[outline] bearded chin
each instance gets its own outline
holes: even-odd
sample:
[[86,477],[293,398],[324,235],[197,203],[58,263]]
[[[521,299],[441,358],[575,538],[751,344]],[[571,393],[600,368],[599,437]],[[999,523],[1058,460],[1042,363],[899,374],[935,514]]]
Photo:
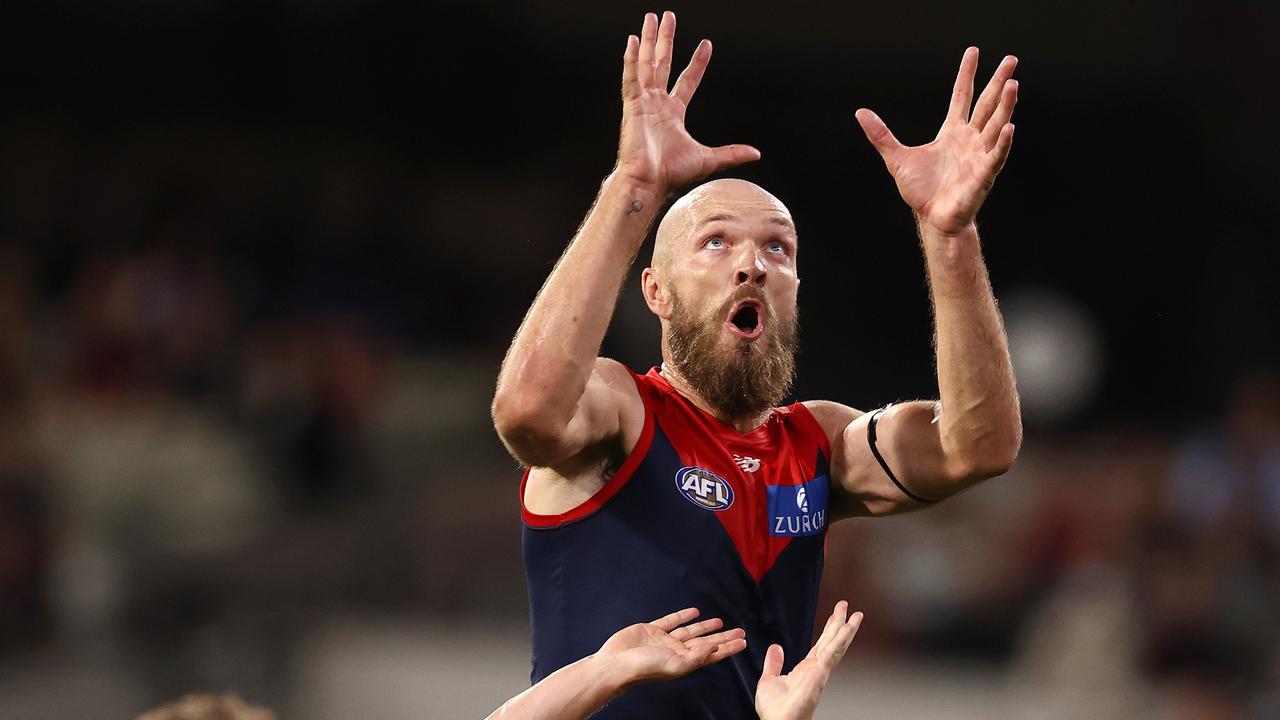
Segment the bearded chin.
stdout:
[[788,394],[794,379],[798,329],[796,320],[781,322],[771,312],[768,316],[775,324],[768,328],[764,336],[755,341],[736,339],[726,350],[723,344],[723,321],[734,301],[733,297],[705,319],[694,318],[685,308],[677,295],[673,294],[672,315],[668,323],[667,343],[675,369],[710,406],[723,416],[730,419],[751,418],[779,404]]

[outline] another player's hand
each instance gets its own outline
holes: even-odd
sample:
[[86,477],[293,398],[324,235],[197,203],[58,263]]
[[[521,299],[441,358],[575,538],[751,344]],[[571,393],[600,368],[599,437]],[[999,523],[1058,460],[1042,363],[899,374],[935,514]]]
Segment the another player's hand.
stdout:
[[652,188],[662,196],[696,179],[722,169],[759,159],[759,151],[748,145],[728,145],[714,148],[703,145],[691,137],[685,127],[686,110],[701,81],[712,53],[711,41],[702,39],[688,65],[668,92],[676,24],[675,14],[664,12],[660,25],[655,13],[646,14],[640,38],[629,36],[625,54],[622,86],[623,112],[617,170],[628,178]]
[[815,711],[831,672],[841,660],[855,635],[864,616],[858,611],[846,619],[848,603],[840,600],[829,618],[820,637],[804,660],[797,664],[790,674],[780,675],[784,659],[784,653],[780,645],[771,645],[766,654],[763,673],[758,684],[755,698],[756,710],[761,720],[809,720]]
[[1015,127],[1009,121],[1017,101],[1018,83],[1011,79],[1018,59],[1011,55],[1004,58],[970,112],[974,80],[979,54],[975,46],[965,51],[953,91],[949,112],[936,138],[928,144],[912,147],[902,145],[877,115],[866,107],[856,111],[857,120],[893,176],[902,197],[916,214],[920,222],[948,234],[961,232],[972,223],[1010,152]]
[[699,610],[688,608],[649,623],[636,624],[622,629],[609,638],[595,655],[596,659],[608,667],[610,673],[627,685],[651,681],[675,679],[702,667],[734,655],[746,648],[745,631],[740,628],[718,632],[724,623],[719,617],[685,625],[699,616]]

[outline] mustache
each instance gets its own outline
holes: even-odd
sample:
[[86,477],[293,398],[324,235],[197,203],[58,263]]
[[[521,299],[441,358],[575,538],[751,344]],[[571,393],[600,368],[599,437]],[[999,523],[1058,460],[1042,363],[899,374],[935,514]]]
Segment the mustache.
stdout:
[[[708,403],[726,416],[734,418],[749,417],[778,404],[788,393],[794,378],[798,331],[797,317],[778,318],[761,287],[743,285],[737,288],[723,301],[719,309],[700,319],[684,306],[678,293],[673,292],[673,313],[665,331],[672,364]],[[767,314],[777,321],[770,323],[765,336],[754,342],[734,342],[729,350],[723,348],[723,321],[734,305],[748,299],[759,302]]]
[[770,318],[775,317],[772,304],[762,289],[752,285],[741,285],[721,304],[715,315],[721,318],[735,305],[744,300],[750,299],[759,301],[764,307]]

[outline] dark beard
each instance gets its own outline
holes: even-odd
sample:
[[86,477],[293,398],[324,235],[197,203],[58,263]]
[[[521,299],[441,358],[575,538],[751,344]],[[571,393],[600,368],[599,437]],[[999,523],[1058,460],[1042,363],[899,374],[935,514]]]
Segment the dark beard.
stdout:
[[[668,323],[668,344],[674,368],[710,406],[726,419],[752,418],[777,405],[789,393],[795,374],[795,355],[798,343],[798,324],[794,316],[788,322],[777,317],[764,294],[749,287],[743,287],[707,317],[701,320],[692,316],[682,304],[678,295],[672,292],[672,315]],[[766,305],[766,333],[755,342],[734,338],[733,350],[726,360],[719,353],[724,321],[732,306],[745,298],[756,298]]]

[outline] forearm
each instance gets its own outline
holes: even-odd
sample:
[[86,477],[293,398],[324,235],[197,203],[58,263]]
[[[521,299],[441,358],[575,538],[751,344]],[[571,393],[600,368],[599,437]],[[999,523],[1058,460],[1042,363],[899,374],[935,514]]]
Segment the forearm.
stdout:
[[519,695],[511,699],[489,716],[488,720],[578,720],[587,716],[608,702],[625,688],[625,683],[592,655],[562,668]]
[[504,405],[513,406],[516,416],[534,411],[548,423],[568,424],[589,379],[616,304],[620,288],[663,199],[661,194],[621,178],[615,173],[605,179],[595,202],[579,230],[546,281],[512,342],[499,376],[494,415]]
[[1005,472],[1012,464],[1020,446],[1022,430],[1018,396],[1003,323],[990,284],[976,227],[971,224],[958,234],[946,234],[922,223],[920,229],[934,312],[937,374],[941,403],[937,423],[948,478],[954,486],[943,490],[953,492],[970,483]]

